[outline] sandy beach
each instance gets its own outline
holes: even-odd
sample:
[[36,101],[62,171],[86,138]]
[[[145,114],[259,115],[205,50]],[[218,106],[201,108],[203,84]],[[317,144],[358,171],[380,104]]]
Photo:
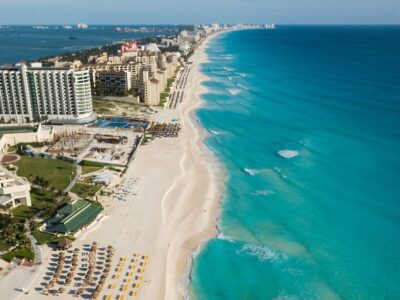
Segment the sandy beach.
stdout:
[[[116,258],[132,257],[133,252],[148,257],[141,287],[138,295],[138,299],[182,299],[185,292],[192,261],[192,254],[210,238],[217,234],[216,222],[223,186],[223,175],[213,154],[203,143],[207,133],[199,125],[195,116],[195,111],[202,103],[200,96],[208,90],[200,83],[208,79],[199,71],[199,65],[208,60],[204,50],[210,40],[210,36],[196,51],[192,58],[191,72],[187,82],[185,100],[175,109],[164,109],[156,116],[155,121],[168,122],[179,119],[182,129],[178,138],[169,138],[157,139],[139,148],[135,158],[128,168],[124,178],[135,178],[135,193],[128,196],[127,202],[109,198],[101,199],[105,209],[105,217],[78,235],[73,247],[83,248],[95,241],[101,246],[113,245]],[[44,281],[52,255],[51,251],[44,251],[43,256],[44,263],[35,276],[33,283],[28,289],[28,294],[19,294],[18,299],[50,299],[39,292]],[[57,299],[75,299],[71,292],[58,295]],[[114,299],[121,292],[104,290],[103,295],[109,294]],[[10,287],[15,295],[15,286]]]

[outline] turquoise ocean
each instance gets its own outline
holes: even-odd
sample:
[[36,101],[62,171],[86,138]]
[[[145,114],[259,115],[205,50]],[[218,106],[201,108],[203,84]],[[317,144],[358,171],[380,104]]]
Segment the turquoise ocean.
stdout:
[[210,91],[202,97],[206,103],[197,113],[198,121],[211,133],[205,142],[220,161],[226,173],[225,183],[226,187],[219,220],[220,236],[209,241],[195,259],[190,276],[189,297],[193,299],[374,299],[400,299],[400,26],[282,26],[275,30],[247,30],[224,33],[213,40],[207,50],[210,61],[202,66],[202,70],[210,79],[204,84]]

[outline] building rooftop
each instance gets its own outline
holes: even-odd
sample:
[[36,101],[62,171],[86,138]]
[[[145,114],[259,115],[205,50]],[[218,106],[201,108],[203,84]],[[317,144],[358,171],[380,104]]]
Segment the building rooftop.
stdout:
[[76,200],[78,201],[71,202],[67,204],[58,210],[57,214],[52,218],[48,220],[49,225],[49,229],[47,231],[51,232],[66,233],[71,232],[75,232],[79,230],[83,227],[88,225],[96,219],[103,209],[101,205],[97,203],[90,202],[85,200]]
[[20,177],[13,172],[12,172],[1,166],[0,167],[0,187],[3,188],[10,187],[18,185],[24,185],[28,184],[29,186],[29,182],[23,177]]

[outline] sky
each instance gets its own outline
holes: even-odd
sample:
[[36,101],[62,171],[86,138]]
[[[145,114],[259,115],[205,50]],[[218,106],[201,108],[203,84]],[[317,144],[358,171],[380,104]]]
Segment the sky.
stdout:
[[269,23],[273,22],[279,24],[400,24],[400,0],[199,0],[195,1],[189,0],[98,0],[0,0],[0,24],[75,24],[79,22],[91,24],[180,24],[223,23]]

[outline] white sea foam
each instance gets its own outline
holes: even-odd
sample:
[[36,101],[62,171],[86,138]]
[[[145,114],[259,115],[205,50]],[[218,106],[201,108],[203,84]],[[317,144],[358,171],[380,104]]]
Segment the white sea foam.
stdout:
[[292,295],[281,294],[281,295],[276,296],[278,297],[273,298],[273,300],[296,300],[300,299],[296,296]]
[[243,85],[239,83],[236,84],[236,85],[241,88],[247,90],[249,89]]
[[223,233],[219,233],[217,237],[218,239],[226,241],[233,243],[237,242],[233,239],[233,238],[229,236],[225,236]]
[[295,157],[299,155],[298,151],[293,150],[289,150],[285,149],[286,150],[282,150],[278,151],[278,154],[283,157],[286,158],[290,159],[291,158]]
[[233,77],[229,76],[227,77],[229,81],[232,81]]
[[226,60],[232,60],[234,58],[232,54],[226,54],[228,55],[224,55],[223,58]]
[[229,72],[232,72],[234,70],[231,68],[227,67],[223,67],[223,69]]
[[241,93],[241,89],[228,89],[228,90],[230,94],[235,96],[236,95],[240,94]]
[[246,77],[247,75],[243,73],[236,72],[234,73],[242,77]]
[[257,196],[265,196],[274,194],[274,191],[268,190],[258,190],[254,192],[251,192],[252,195]]
[[250,175],[253,176],[258,175],[256,174],[266,173],[271,170],[267,169],[254,169],[244,168],[244,171]]
[[220,135],[225,134],[223,132],[211,129],[209,129],[209,132],[212,134],[216,135]]
[[287,255],[283,253],[280,253],[271,249],[266,246],[257,245],[253,244],[245,244],[241,249],[237,251],[237,254],[245,255],[250,256],[256,257],[258,260],[264,262],[264,261],[279,262],[286,260],[287,260]]

